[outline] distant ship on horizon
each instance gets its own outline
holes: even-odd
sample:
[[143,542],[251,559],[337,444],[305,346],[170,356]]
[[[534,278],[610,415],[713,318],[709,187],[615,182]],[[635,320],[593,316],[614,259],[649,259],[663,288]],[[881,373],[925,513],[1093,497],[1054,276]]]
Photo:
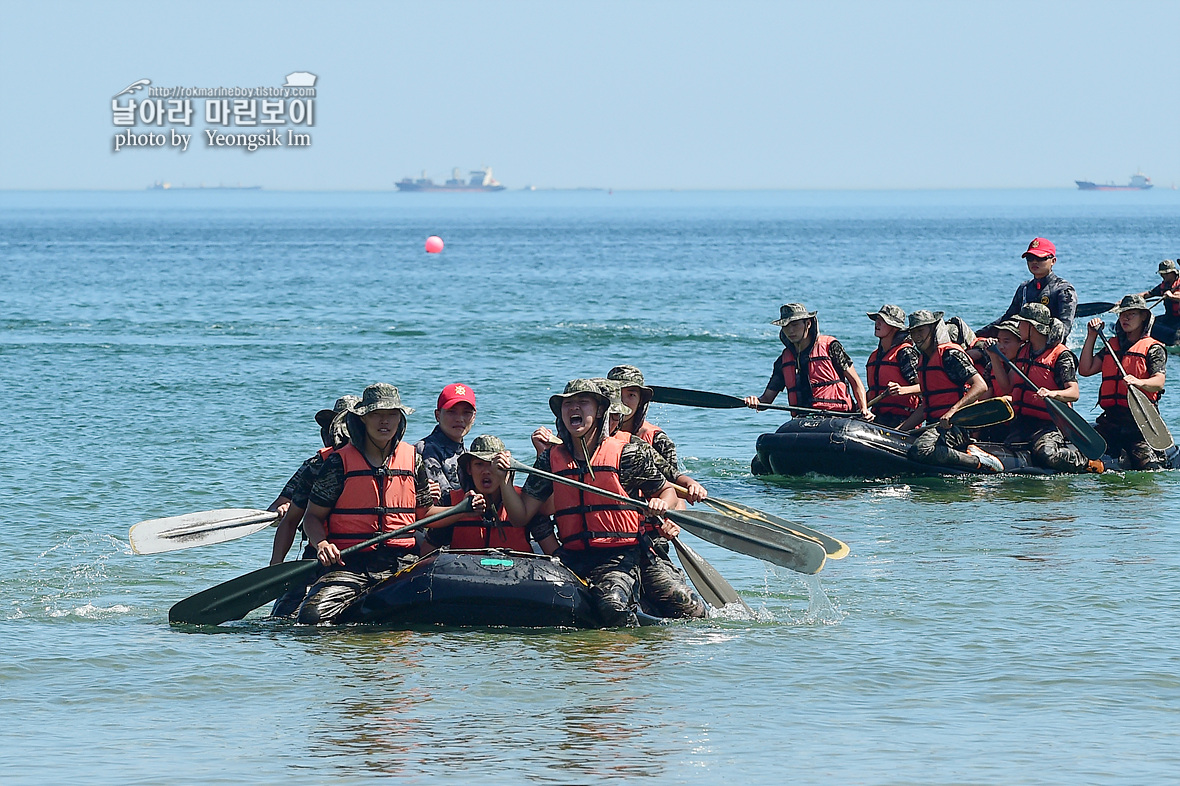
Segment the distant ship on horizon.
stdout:
[[249,186],[244,186],[240,184],[225,186],[227,185],[207,186],[203,184],[192,186],[185,185],[175,186],[171,183],[166,181],[157,181],[147,188],[147,190],[261,190],[261,185]]
[[470,179],[464,182],[460,168],[456,167],[452,170],[452,177],[442,184],[437,184],[427,176],[424,169],[419,179],[412,179],[407,177],[395,184],[399,191],[414,192],[491,192],[505,190],[506,187],[494,179],[491,167],[484,167],[470,172]]
[[1103,184],[1099,184],[1089,181],[1074,181],[1080,190],[1098,190],[1107,191],[1130,190],[1147,190],[1153,187],[1150,178],[1141,172],[1136,172],[1131,178],[1130,183],[1125,185],[1117,185],[1113,183]]

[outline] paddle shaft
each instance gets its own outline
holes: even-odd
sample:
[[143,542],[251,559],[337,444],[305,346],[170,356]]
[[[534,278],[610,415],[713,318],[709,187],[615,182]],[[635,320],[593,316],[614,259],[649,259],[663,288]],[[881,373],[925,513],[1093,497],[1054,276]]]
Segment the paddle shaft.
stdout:
[[[743,408],[747,406],[744,399],[726,394],[685,389],[652,386],[654,392],[653,401],[659,403],[717,409],[732,409]],[[861,412],[843,412],[769,403],[760,403],[757,409],[840,417],[859,417]]]

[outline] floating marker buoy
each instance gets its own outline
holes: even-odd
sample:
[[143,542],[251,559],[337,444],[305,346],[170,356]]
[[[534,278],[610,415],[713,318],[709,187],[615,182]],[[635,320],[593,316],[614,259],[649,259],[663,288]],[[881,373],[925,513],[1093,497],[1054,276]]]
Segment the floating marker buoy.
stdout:
[[425,250],[429,253],[438,253],[442,251],[444,246],[443,240],[438,236],[429,236],[425,243]]

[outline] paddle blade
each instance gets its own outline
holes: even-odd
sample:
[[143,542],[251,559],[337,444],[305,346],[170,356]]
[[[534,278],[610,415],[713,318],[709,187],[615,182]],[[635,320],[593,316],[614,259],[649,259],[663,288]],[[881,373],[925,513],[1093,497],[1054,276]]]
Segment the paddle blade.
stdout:
[[1077,304],[1075,312],[1075,318],[1085,318],[1107,313],[1117,306],[1117,303],[1111,302],[1094,302]]
[[673,538],[672,542],[682,565],[689,579],[705,601],[716,609],[732,604],[740,604],[745,610],[750,611],[748,606],[728,582],[702,557],[678,538]]
[[826,559],[824,548],[817,542],[797,537],[781,530],[755,522],[730,516],[702,511],[668,511],[665,515],[683,528],[706,540],[729,550],[744,554],[805,574],[813,574],[821,570]]
[[748,518],[761,523],[781,529],[798,537],[818,541],[823,547],[828,559],[839,560],[847,556],[850,550],[847,544],[824,533],[797,522],[785,519],[733,501],[710,497],[703,501],[720,512]]
[[241,619],[253,610],[279,597],[295,584],[308,581],[315,576],[319,565],[318,560],[301,560],[293,562],[286,562],[266,567],[223,583],[185,599],[172,606],[169,612],[170,623],[201,625],[217,625],[223,622]]
[[737,397],[716,393],[675,388],[652,386],[653,394],[652,401],[659,403],[707,408],[728,409],[744,407],[744,401]]
[[1155,450],[1166,450],[1174,445],[1174,441],[1158,411],[1144,392],[1134,386],[1128,386],[1128,406],[1135,422],[1139,427],[1146,442]]
[[1014,415],[1010,402],[1003,398],[997,397],[976,402],[963,408],[951,416],[951,422],[955,425],[966,428],[982,428],[1000,424],[1011,420]]
[[128,532],[133,553],[143,555],[172,551],[219,543],[247,536],[278,522],[278,513],[255,509],[221,509],[186,514],[178,516],[146,520],[132,526]]

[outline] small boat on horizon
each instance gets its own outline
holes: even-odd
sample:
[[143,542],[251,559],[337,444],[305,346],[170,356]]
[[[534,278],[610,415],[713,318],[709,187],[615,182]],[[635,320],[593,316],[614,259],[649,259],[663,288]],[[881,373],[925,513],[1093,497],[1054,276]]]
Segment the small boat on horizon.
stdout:
[[1133,190],[1147,190],[1153,187],[1150,178],[1141,172],[1136,172],[1131,178],[1130,183],[1123,185],[1117,185],[1113,183],[1103,184],[1097,184],[1093,182],[1077,180],[1075,182],[1080,190],[1093,190],[1110,191]]

